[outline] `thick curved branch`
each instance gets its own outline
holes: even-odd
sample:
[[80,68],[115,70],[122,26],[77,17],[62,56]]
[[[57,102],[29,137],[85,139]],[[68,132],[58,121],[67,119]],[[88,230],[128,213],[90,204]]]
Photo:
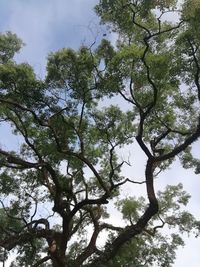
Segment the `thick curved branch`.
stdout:
[[105,249],[102,253],[102,254],[97,257],[89,266],[102,266],[110,260],[115,257],[120,248],[127,242],[136,236],[144,231],[148,223],[154,215],[158,212],[159,208],[158,206],[158,202],[155,195],[153,181],[154,164],[155,164],[154,160],[150,159],[147,161],[146,172],[145,171],[146,179],[146,184],[148,197],[149,201],[149,205],[142,216],[141,216],[136,224],[127,227],[119,233],[119,234],[112,243],[108,243],[105,247]]
[[196,131],[191,135],[187,138],[185,140],[182,144],[176,147],[170,152],[161,156],[160,156],[155,159],[157,162],[161,162],[162,161],[167,160],[176,156],[181,152],[183,151],[189,146],[196,141],[200,136],[200,118],[199,116],[198,123],[198,124],[196,128]]
[[32,230],[25,232],[19,233],[11,236],[4,240],[0,240],[0,246],[5,247],[8,251],[13,249],[14,248],[18,245],[26,243],[37,238],[39,239],[44,238],[47,240],[54,235],[55,235],[55,232],[53,230],[39,229],[32,229]]
[[[38,169],[39,167],[43,166],[43,163],[37,163],[39,162],[35,163],[29,162],[20,158],[19,156],[14,156],[16,155],[11,154],[11,152],[3,151],[5,150],[0,149],[0,154],[4,156],[5,156],[5,164],[8,163],[13,164],[18,166],[18,165],[25,169],[34,168]],[[2,165],[3,166],[4,166],[3,162]]]
[[96,243],[98,235],[100,231],[100,228],[99,227],[95,227],[94,231],[91,237],[90,241],[88,245],[81,255],[79,255],[75,261],[78,266],[79,266],[90,256],[96,251]]

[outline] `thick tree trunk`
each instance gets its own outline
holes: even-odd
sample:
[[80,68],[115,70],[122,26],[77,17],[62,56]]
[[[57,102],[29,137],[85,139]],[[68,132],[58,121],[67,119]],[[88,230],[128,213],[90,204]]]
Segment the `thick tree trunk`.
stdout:
[[53,255],[52,258],[53,267],[68,267],[66,262],[65,259],[62,258],[57,255]]

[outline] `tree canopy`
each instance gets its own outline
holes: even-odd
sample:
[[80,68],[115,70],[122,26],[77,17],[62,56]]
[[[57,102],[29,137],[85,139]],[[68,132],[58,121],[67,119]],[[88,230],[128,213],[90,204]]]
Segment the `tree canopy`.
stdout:
[[[16,63],[14,57],[24,44],[15,34],[9,32],[0,34],[0,124],[11,127],[13,134],[20,137],[20,148],[9,152],[2,143],[0,149],[0,190],[1,200],[0,217],[0,261],[12,251],[16,252],[16,258],[10,266],[52,267],[133,266],[172,266],[177,248],[184,244],[181,234],[193,232],[198,237],[200,224],[186,208],[190,197],[184,190],[182,185],[172,186],[167,185],[164,191],[157,191],[154,187],[154,179],[167,169],[178,156],[184,168],[193,168],[196,173],[200,173],[200,161],[192,155],[192,144],[200,138],[200,49],[200,0],[187,0],[180,3],[174,0],[100,0],[95,9],[102,22],[117,36],[116,44],[104,38],[100,43],[94,42],[90,47],[82,46],[77,50],[66,48],[49,54],[45,80],[38,79],[32,67],[27,63]],[[129,164],[128,156],[122,159],[119,150],[130,145],[134,155],[136,141],[146,158],[146,165],[144,169],[144,180],[137,179],[137,173],[127,178],[123,173],[124,165]],[[109,219],[111,204],[121,213],[123,223],[110,224]],[[139,183],[145,185],[147,195],[136,198],[134,190]],[[132,195],[124,198],[122,192],[125,184],[132,188]],[[106,232],[107,238],[102,243],[102,236]],[[118,104],[112,100],[117,96]],[[103,105],[104,100],[111,104]]]

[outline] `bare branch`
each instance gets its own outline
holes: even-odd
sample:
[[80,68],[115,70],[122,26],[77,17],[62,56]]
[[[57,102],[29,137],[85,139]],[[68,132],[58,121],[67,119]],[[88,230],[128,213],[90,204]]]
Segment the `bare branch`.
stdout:
[[44,257],[36,262],[36,263],[31,266],[32,267],[39,267],[41,264],[46,262],[52,258],[50,256],[46,256]]

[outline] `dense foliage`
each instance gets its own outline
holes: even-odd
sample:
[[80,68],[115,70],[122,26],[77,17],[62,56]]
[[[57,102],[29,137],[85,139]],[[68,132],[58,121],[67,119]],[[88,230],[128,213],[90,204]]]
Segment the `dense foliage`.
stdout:
[[[95,43],[90,47],[83,46],[77,51],[65,48],[49,55],[45,80],[38,80],[32,67],[26,63],[17,64],[13,58],[23,45],[22,41],[14,34],[9,32],[0,35],[0,116],[2,127],[11,127],[13,134],[20,138],[20,148],[15,151],[9,151],[1,143],[0,154],[0,194],[1,198],[0,221],[0,261],[15,250],[16,258],[10,266],[54,267],[103,266],[111,267],[134,266],[172,266],[177,247],[184,244],[180,234],[194,232],[198,237],[200,224],[185,208],[190,197],[183,189],[181,184],[174,186],[167,186],[164,192],[154,192],[154,178],[171,165],[178,155],[185,168],[195,167],[196,174],[200,172],[199,160],[192,156],[191,146],[200,136],[200,112],[199,108],[200,94],[200,0],[187,0],[180,4],[173,0],[101,0],[95,9],[102,21],[118,36],[115,44],[105,39],[99,44]],[[147,159],[143,181],[135,180],[134,176],[124,178],[123,167],[128,163],[128,156],[121,159],[120,150],[128,146],[135,152],[136,141]],[[109,220],[109,207],[111,203],[122,215],[122,222],[111,224]],[[148,196],[137,198],[134,192],[136,184],[144,184]],[[123,199],[121,192],[127,183],[132,189],[132,195]],[[102,243],[102,233],[108,237]],[[117,98],[118,106],[112,100]],[[103,106],[105,100],[110,104]]]

